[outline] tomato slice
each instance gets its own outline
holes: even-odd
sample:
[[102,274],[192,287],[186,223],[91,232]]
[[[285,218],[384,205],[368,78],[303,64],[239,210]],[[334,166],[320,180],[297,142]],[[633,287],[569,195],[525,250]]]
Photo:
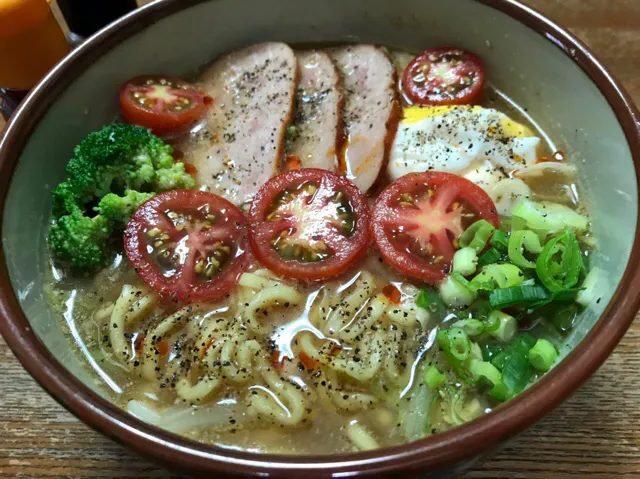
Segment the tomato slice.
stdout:
[[120,90],[120,105],[121,113],[125,122],[149,128],[154,134],[161,136],[168,136],[185,133],[195,125],[203,115],[207,107],[213,100],[198,90],[192,85],[178,78],[156,75],[147,75],[134,78],[123,84]]
[[455,249],[453,243],[468,226],[479,219],[485,219],[495,226],[499,227],[499,220],[495,205],[489,196],[478,186],[466,179],[453,174],[441,172],[408,173],[391,184],[379,195],[372,212],[372,228],[375,241],[384,260],[402,273],[429,282],[436,282],[444,278],[450,269]]
[[290,278],[308,280],[321,280],[337,276],[351,266],[365,254],[369,243],[369,212],[367,200],[359,189],[347,179],[325,170],[308,168],[290,171],[272,178],[257,192],[250,213],[250,243],[254,254],[261,263],[277,274]]
[[182,302],[213,301],[219,299],[233,288],[249,264],[246,243],[246,220],[239,208],[223,198],[207,192],[194,190],[173,190],[154,196],[138,208],[125,229],[124,238],[125,251],[129,260],[143,280],[162,296]]
[[405,94],[413,103],[429,105],[444,105],[475,104],[479,102],[483,91],[485,74],[482,62],[475,54],[461,49],[444,47],[426,50],[411,61],[403,73],[402,86]]

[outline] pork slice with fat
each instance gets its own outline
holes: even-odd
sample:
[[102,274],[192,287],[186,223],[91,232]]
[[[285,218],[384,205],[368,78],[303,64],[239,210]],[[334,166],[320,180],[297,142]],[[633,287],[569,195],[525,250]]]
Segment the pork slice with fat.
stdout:
[[179,145],[185,155],[185,159],[197,168],[196,179],[197,183],[239,205],[249,203],[259,188],[277,171],[283,151],[285,131],[292,115],[297,77],[297,64],[294,52],[288,45],[281,43],[262,43],[226,55],[218,59],[201,76],[199,86],[202,91],[213,98],[213,104],[206,116],[206,124],[187,145]]
[[341,162],[348,176],[365,193],[375,182],[387,162],[389,146],[395,134],[399,117],[399,109],[395,87],[396,75],[394,66],[383,50],[371,45],[355,45],[332,49],[330,53],[341,74],[344,99],[343,116],[347,138],[341,153]]
[[334,171],[338,169],[338,155],[343,133],[343,128],[341,115],[342,97],[339,87],[340,78],[334,63],[325,51],[296,51],[300,77],[296,94],[296,104],[292,127],[287,143],[287,154],[289,158],[297,158],[303,168],[318,168]]

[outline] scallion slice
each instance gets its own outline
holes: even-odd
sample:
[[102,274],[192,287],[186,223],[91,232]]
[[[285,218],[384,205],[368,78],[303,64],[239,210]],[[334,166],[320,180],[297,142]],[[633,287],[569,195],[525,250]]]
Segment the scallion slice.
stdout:
[[501,383],[502,379],[502,375],[498,369],[494,365],[489,362],[472,359],[469,365],[469,370],[471,374],[476,381],[486,380],[493,386]]
[[534,371],[528,359],[529,350],[536,344],[536,340],[527,333],[521,335],[505,349],[494,357],[490,362],[502,372],[502,381],[489,391],[490,395],[498,400],[503,401],[511,398],[522,391],[529,383],[534,374]]
[[490,241],[491,246],[504,253],[507,252],[508,248],[509,239],[507,233],[499,229],[494,231]]
[[495,263],[500,259],[502,255],[499,250],[494,247],[492,247],[481,255],[480,256],[477,261],[477,264],[482,266]]
[[441,297],[438,292],[432,289],[428,288],[422,288],[420,292],[416,301],[416,305],[421,308],[425,309],[431,313],[435,314],[437,316],[441,316],[445,310],[445,306]]
[[558,357],[558,352],[551,342],[545,339],[538,339],[534,346],[528,351],[528,358],[532,366],[537,370],[541,372],[547,372],[551,367]]
[[524,281],[524,274],[518,267],[512,264],[491,264],[483,267],[482,271],[471,280],[468,287],[473,290],[493,290],[497,288],[507,288],[519,285]]
[[517,329],[517,322],[514,317],[500,311],[493,311],[487,320],[487,331],[493,336],[503,342],[508,342],[512,340]]
[[461,329],[457,328],[452,328],[444,330],[439,330],[436,334],[436,340],[444,355],[447,361],[454,370],[458,378],[464,382],[469,383],[473,380],[465,366],[465,361],[471,354],[472,344],[465,332]]
[[560,234],[548,241],[539,256],[536,262],[536,272],[540,280],[547,289],[554,293],[559,293],[571,290],[577,283],[583,266],[582,256],[579,245],[573,230],[567,228]]
[[593,267],[588,273],[582,284],[582,290],[577,295],[576,301],[581,305],[585,307],[589,306],[589,305],[598,301],[600,287],[605,284],[608,278],[606,271],[597,267]]
[[534,302],[546,301],[552,299],[553,295],[543,287],[532,285],[522,285],[513,287],[493,290],[489,297],[490,305],[495,309],[499,309]]
[[446,376],[439,371],[435,366],[431,365],[424,373],[424,380],[426,384],[429,388],[434,390],[439,388],[442,385],[446,378]]
[[532,254],[538,254],[543,250],[538,235],[532,231],[528,230],[520,230],[512,232],[512,233],[509,239],[508,250],[508,256],[512,263],[521,268],[529,269],[533,269],[536,267],[536,263],[527,259],[524,255],[525,250]]
[[476,292],[468,287],[469,282],[458,273],[453,273],[453,275],[446,278],[439,286],[439,291],[443,302],[450,307],[463,307],[471,305],[476,300]]
[[484,249],[491,234],[495,231],[495,227],[485,220],[483,219],[475,222],[468,227],[462,234],[459,239],[460,246],[465,247],[470,247],[476,250],[478,253]]
[[469,356],[471,352],[471,342],[466,332],[460,328],[450,328],[447,333],[449,344],[449,351],[458,361],[465,361]]
[[492,361],[494,357],[503,351],[505,346],[498,344],[486,343],[481,346],[483,360],[488,361]]
[[477,268],[478,258],[476,250],[471,247],[463,247],[454,253],[452,265],[452,272],[461,274],[463,276],[468,276],[474,274]]
[[459,328],[465,331],[469,337],[473,337],[481,335],[485,330],[485,325],[482,321],[475,319],[462,319],[464,320],[459,320],[453,323],[452,327]]
[[[522,199],[512,210],[512,220],[522,219],[524,223],[524,227],[546,235],[558,233],[567,227],[578,232],[586,231],[588,227],[588,218],[565,206],[560,204],[547,202],[535,202],[528,199]],[[519,227],[515,229],[523,229],[525,228]]]

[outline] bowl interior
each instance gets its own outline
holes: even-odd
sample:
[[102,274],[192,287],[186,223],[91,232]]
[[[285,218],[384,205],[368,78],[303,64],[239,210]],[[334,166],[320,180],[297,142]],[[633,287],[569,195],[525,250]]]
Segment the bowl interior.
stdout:
[[[61,81],[67,85],[32,131],[13,176],[4,209],[2,241],[13,288],[34,331],[50,352],[88,387],[101,395],[105,394],[70,343],[69,335],[78,335],[55,316],[47,302],[45,287],[45,239],[49,223],[51,190],[64,176],[64,167],[79,139],[117,117],[117,90],[122,81],[139,74],[153,72],[186,75],[228,50],[264,40],[279,40],[292,43],[327,42],[370,42],[417,52],[431,45],[457,45],[477,52],[486,62],[490,82],[527,111],[549,135],[553,143],[578,165],[583,194],[590,209],[598,251],[592,261],[607,272],[607,280],[599,284],[601,300],[586,311],[568,343],[578,344],[606,307],[621,278],[628,261],[636,229],[637,197],[636,173],[628,143],[611,107],[583,70],[552,42],[510,17],[484,4],[469,0],[394,0],[345,1],[341,0],[244,0],[240,8],[237,0],[173,2],[174,14],[148,25],[103,54],[97,53],[86,70],[70,72]],[[177,3],[192,5],[178,11]]]

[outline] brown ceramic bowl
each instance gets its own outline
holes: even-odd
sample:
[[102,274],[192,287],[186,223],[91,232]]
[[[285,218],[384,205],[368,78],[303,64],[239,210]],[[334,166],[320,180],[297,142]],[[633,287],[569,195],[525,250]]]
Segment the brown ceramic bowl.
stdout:
[[[640,248],[638,232],[638,166],[640,162],[640,119],[627,95],[586,47],[566,31],[529,8],[509,0],[323,0],[167,0],[149,5],[103,30],[71,54],[38,85],[11,120],[0,143],[0,177],[3,207],[0,308],[0,331],[22,364],[47,391],[84,422],[123,444],[170,467],[196,475],[309,477],[382,476],[445,476],[530,426],[572,394],[606,359],[631,323],[640,303]],[[86,134],[112,119],[118,110],[114,92],[123,80],[152,70],[185,75],[224,51],[265,39],[293,42],[371,42],[417,51],[436,44],[456,44],[479,53],[485,61],[492,83],[529,111],[554,138],[557,145],[579,164],[580,179],[594,220],[593,231],[599,245],[594,262],[606,272],[607,281],[599,286],[601,300],[588,309],[570,340],[576,347],[559,365],[527,391],[485,417],[451,431],[410,444],[363,453],[313,457],[260,455],[204,446],[143,423],[110,403],[82,364],[47,303],[43,287],[45,274],[44,245],[50,209],[50,188],[64,176],[64,167],[74,145]]]

